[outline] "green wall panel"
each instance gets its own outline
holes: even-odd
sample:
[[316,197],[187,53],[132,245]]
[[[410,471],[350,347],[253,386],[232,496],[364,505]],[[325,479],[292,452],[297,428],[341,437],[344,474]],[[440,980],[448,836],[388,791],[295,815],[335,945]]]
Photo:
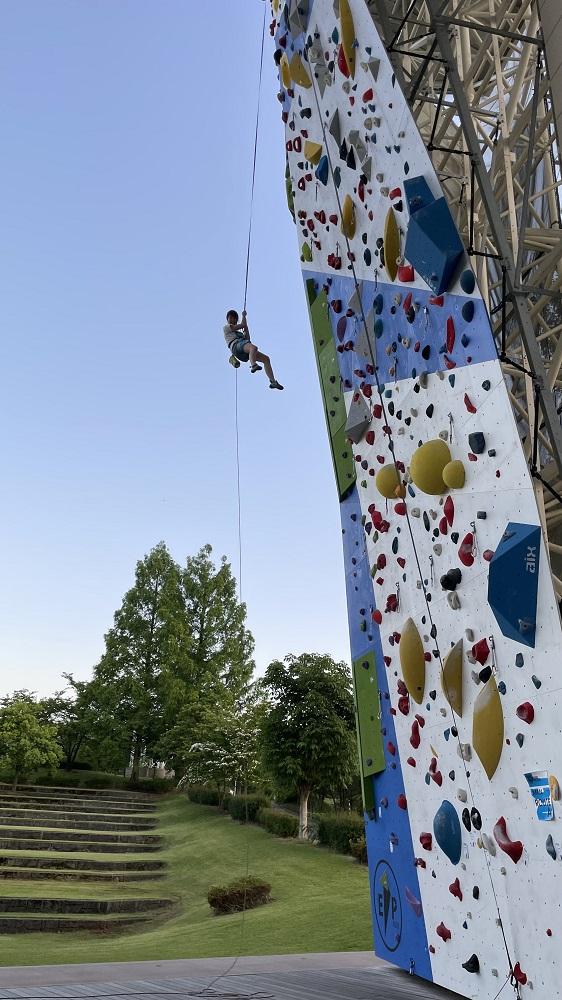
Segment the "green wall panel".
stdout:
[[318,361],[327,422],[331,438],[345,425],[347,417],[338,364],[336,347],[333,339],[318,353]]
[[353,457],[352,447],[347,439],[344,426],[334,434],[331,441],[332,451],[332,455],[340,499],[342,499],[354,484],[356,476],[355,469],[355,463]]
[[371,776],[385,770],[385,762],[383,740],[380,724],[380,709],[379,692],[374,654],[369,652],[353,661],[353,675],[358,743],[361,766],[361,775],[365,810],[370,812],[374,807]]

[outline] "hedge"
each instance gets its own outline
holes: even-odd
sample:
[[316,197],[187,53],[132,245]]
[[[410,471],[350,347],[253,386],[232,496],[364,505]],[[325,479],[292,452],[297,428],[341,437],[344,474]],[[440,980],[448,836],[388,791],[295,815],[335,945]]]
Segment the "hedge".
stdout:
[[213,886],[209,889],[207,898],[216,915],[228,913],[238,912],[264,904],[270,901],[271,885],[263,880],[254,876],[248,876],[239,879],[226,886]]
[[364,835],[355,840],[350,838],[350,845],[351,853],[356,860],[361,864],[367,864],[368,862],[366,840]]
[[259,812],[257,818],[257,822],[264,826],[269,832],[279,837],[289,838],[298,837],[299,829],[299,823],[297,817],[287,813],[279,812],[270,808],[262,808]]
[[192,784],[187,787],[187,794],[190,801],[199,804],[219,807],[221,804],[221,798],[217,789],[205,786]]
[[232,818],[240,822],[257,822],[258,812],[263,808],[268,808],[270,805],[270,800],[263,796],[258,794],[252,794],[250,795],[236,795],[229,798],[227,804],[228,810]]
[[348,854],[353,853],[351,843],[364,836],[364,822],[363,818],[352,813],[341,813],[339,814],[321,814],[317,817],[318,821],[318,831],[317,836],[320,843],[341,853]]

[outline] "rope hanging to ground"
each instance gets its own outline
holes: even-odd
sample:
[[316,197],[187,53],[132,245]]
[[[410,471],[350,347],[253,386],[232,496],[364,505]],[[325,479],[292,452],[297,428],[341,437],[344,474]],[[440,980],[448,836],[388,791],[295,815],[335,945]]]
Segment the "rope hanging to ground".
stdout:
[[[253,153],[251,189],[244,285],[243,310],[246,311],[251,252],[253,213],[258,142],[259,136],[260,111],[266,24],[267,5],[264,1],[264,11],[261,35],[261,44],[259,69],[257,103]],[[239,600],[242,601],[242,532],[240,474],[239,436],[238,413],[238,368],[235,368],[235,428],[236,450],[237,490],[238,531],[238,588]]]

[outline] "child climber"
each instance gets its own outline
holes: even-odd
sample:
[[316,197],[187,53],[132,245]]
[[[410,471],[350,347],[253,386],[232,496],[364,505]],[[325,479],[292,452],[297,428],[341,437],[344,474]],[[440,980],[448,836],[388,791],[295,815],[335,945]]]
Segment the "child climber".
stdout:
[[227,323],[224,327],[225,340],[232,355],[238,362],[246,362],[250,359],[251,365],[250,371],[254,373],[260,371],[264,368],[269,381],[269,388],[282,390],[283,386],[275,379],[269,356],[262,354],[250,340],[250,336],[246,318],[246,310],[242,314],[242,320],[240,324],[238,313],[234,310],[229,310],[226,315]]

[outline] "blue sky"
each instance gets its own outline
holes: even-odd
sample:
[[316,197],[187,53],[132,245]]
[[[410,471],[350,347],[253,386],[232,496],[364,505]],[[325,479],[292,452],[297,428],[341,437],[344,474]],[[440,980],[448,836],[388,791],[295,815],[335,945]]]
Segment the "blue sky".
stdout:
[[[263,3],[259,0],[215,0],[211,5],[184,0],[22,0],[4,8],[0,58],[2,121],[0,270],[2,455],[0,613],[2,691],[25,686],[45,694],[59,686],[62,670],[86,678],[103,650],[103,635],[132,580],[136,561],[162,538],[180,562],[206,542],[237,564],[234,440],[234,381],[222,335],[225,309],[242,301],[255,108]],[[313,649],[349,658],[339,514],[299,266],[295,233],[284,196],[284,145],[271,38],[267,33],[248,310],[253,337],[272,357],[285,393],[271,393],[263,376],[239,375],[243,538],[243,592],[261,671],[272,658]]]

